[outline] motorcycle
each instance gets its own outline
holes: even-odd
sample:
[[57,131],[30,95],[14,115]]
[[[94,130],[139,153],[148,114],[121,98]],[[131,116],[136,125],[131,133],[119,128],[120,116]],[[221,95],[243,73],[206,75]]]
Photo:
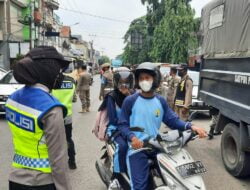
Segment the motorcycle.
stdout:
[[[195,134],[190,130],[185,131],[181,132],[177,130],[173,130],[164,134],[160,134],[155,138],[150,138],[144,141],[144,148],[134,151],[153,151],[157,152],[155,159],[149,160],[150,166],[150,180],[149,178],[150,188],[148,189],[157,190],[205,190],[206,188],[203,180],[201,174],[207,172],[201,161],[194,161],[190,154],[183,148],[188,142],[197,138],[197,134]],[[102,149],[104,153],[100,160],[96,160],[96,168],[100,177],[106,186],[108,187],[111,179],[112,173],[112,169],[113,157],[115,150],[115,146],[111,143],[107,143]],[[119,181],[120,185],[120,190],[130,190],[130,184],[128,175],[124,173],[121,174],[123,179]],[[138,128],[135,130],[133,130],[138,132]]]

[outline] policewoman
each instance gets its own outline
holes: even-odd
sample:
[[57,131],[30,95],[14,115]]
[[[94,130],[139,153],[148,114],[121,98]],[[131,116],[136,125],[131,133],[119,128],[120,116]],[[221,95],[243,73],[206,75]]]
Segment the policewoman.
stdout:
[[67,145],[63,117],[67,115],[67,109],[56,99],[48,93],[53,89],[60,88],[63,79],[62,70],[70,64],[60,55],[54,47],[41,46],[31,50],[24,58],[14,65],[13,72],[15,79],[20,83],[25,84],[25,87],[15,92],[11,95],[6,103],[6,117],[12,133],[14,148],[14,156],[12,164],[13,168],[10,174],[9,181],[9,190],[71,190],[71,186],[69,180],[67,162]]
[[68,144],[68,155],[69,159],[68,160],[68,164],[70,169],[76,169],[75,154],[75,147],[74,142],[72,138],[72,103],[77,101],[75,82],[74,79],[68,76],[64,75],[64,79],[60,88],[52,91],[52,95],[58,99],[67,109],[67,115],[64,119],[65,129],[67,142]]

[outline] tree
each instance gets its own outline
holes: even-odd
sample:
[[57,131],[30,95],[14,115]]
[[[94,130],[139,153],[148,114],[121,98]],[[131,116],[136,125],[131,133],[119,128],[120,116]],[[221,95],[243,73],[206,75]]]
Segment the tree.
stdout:
[[[146,16],[147,28],[147,46],[150,53],[153,49],[153,39],[155,28],[157,27],[164,16],[165,14],[165,0],[141,0],[141,1],[143,5],[147,5],[147,12]],[[152,56],[148,53],[148,57],[152,60]]]
[[188,58],[188,50],[197,44],[194,34],[195,29],[194,12],[189,3],[191,1],[183,0],[165,0],[165,14],[159,24],[155,29],[153,39],[153,46],[152,50],[150,54],[154,60],[162,62],[168,62],[175,63],[186,62]]
[[110,63],[111,62],[109,57],[104,55],[103,57],[102,55],[98,61],[99,65],[101,65],[105,63]]
[[[134,20],[131,24],[129,28],[124,37],[126,45],[124,49],[124,52],[122,57],[124,61],[125,64],[129,64],[133,65],[141,63],[150,60],[149,55],[149,50],[147,34],[147,27],[146,18],[145,16]],[[141,46],[140,44],[141,47],[131,44],[131,37],[132,33],[136,33],[140,34],[143,40]]]
[[[195,50],[198,48],[200,37],[199,33],[200,19],[194,19],[194,11],[190,5],[191,0],[141,0],[142,4],[147,5],[147,15],[143,17],[139,18],[135,20],[131,23],[130,27],[125,36],[125,43],[127,44],[124,50],[123,57],[126,63],[137,64],[145,61],[160,62],[164,62],[177,63],[186,62],[188,59],[189,50]],[[144,39],[142,48],[138,51],[135,47],[131,47],[129,43],[129,37],[134,30],[143,34],[143,39]]]

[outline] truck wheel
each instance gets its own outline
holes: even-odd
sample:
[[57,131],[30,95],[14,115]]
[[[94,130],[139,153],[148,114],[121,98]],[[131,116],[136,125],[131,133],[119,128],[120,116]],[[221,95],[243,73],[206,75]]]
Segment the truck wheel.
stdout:
[[231,123],[227,124],[223,132],[221,142],[221,151],[222,157],[224,164],[225,167],[230,174],[236,177],[244,177],[249,175],[250,173],[250,154],[247,152],[242,151],[240,145],[240,131],[238,127],[234,124]]

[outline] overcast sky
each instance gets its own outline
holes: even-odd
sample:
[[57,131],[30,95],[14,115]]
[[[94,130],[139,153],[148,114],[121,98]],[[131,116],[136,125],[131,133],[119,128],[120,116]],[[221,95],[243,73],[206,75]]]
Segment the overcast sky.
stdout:
[[[123,52],[124,44],[122,39],[128,28],[131,21],[137,18],[146,14],[146,6],[141,5],[141,0],[58,0],[62,8],[71,10],[75,10],[76,12],[72,12],[67,10],[60,9],[60,10],[56,12],[60,17],[64,25],[73,25],[71,29],[73,34],[78,34],[82,35],[83,40],[87,41],[94,40],[94,48],[102,52],[107,55],[111,58],[115,58],[115,57]],[[200,17],[201,8],[207,3],[212,0],[193,0],[191,4],[196,11],[196,15]],[[85,13],[89,13],[89,14],[103,17],[112,18],[119,21],[113,21],[86,15],[88,14],[82,14]],[[80,23],[75,26],[75,23]],[[76,13],[78,11],[82,13]]]

